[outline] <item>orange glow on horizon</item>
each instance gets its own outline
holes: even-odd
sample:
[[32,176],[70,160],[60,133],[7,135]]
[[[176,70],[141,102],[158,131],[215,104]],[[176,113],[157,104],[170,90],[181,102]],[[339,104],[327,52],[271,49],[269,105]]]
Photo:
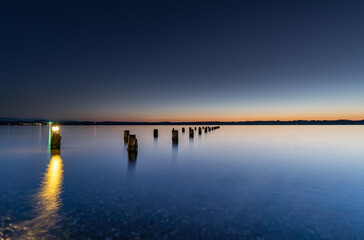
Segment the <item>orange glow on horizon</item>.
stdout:
[[[138,122],[202,122],[217,121],[222,122],[255,121],[277,121],[310,120],[343,120],[341,119],[350,120],[364,120],[364,111],[356,114],[347,114],[327,113],[305,114],[287,113],[283,114],[277,113],[273,113],[268,115],[262,114],[221,114],[217,116],[213,116],[212,114],[167,114],[157,114],[140,116],[136,115],[132,116],[114,116],[113,118],[101,119],[92,119],[91,121],[103,121]],[[84,121],[90,121],[90,120],[88,119]]]

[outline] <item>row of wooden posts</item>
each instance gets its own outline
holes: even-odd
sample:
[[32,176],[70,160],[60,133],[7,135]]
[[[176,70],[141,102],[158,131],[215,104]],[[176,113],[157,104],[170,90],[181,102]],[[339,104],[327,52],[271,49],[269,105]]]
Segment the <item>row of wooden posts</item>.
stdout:
[[[137,152],[138,150],[138,144],[137,139],[135,134],[130,134],[130,130],[124,130],[124,140],[128,145],[127,150],[130,152]],[[53,129],[52,128],[51,145],[51,149],[60,149],[61,143],[61,136],[59,133],[59,127],[57,131],[53,131]],[[211,126],[208,126],[204,127],[198,127],[198,134],[201,135],[204,129],[205,133],[215,130],[220,128],[220,126],[216,126],[210,127]],[[174,144],[178,144],[178,131],[173,128],[172,131],[172,143]],[[194,138],[194,130],[197,130],[197,127],[191,128],[193,127],[189,127],[189,136],[190,138]],[[154,138],[158,138],[158,129],[154,129],[153,134]],[[186,128],[182,127],[182,128],[182,133],[184,133]]]
[[[127,151],[132,152],[137,152],[138,150],[138,146],[137,142],[136,135],[130,135],[130,131],[128,130],[124,130],[124,141],[128,143]],[[210,127],[211,126],[208,126],[204,127],[198,127],[198,134],[201,135],[204,129],[205,133],[215,130],[220,128],[220,126],[216,126]],[[178,144],[178,131],[173,128],[172,131],[172,144]],[[191,128],[193,127],[189,127],[189,136],[190,138],[194,138],[194,130],[197,130],[197,127]],[[158,129],[154,129],[153,134],[154,138],[158,138]],[[183,126],[182,131],[183,134],[185,132],[185,128]]]

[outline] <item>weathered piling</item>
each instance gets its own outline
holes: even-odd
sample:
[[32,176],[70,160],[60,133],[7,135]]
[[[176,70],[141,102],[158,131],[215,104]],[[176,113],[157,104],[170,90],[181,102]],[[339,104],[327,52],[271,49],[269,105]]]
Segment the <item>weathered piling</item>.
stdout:
[[195,137],[194,136],[194,130],[191,128],[190,127],[189,136],[191,138]]
[[204,129],[205,133],[207,133],[208,129],[206,126]]
[[51,149],[51,156],[61,155],[60,149]]
[[62,136],[60,134],[60,129],[59,125],[54,124],[51,128],[52,132],[51,139],[51,149],[60,149],[61,145],[61,140]]
[[174,144],[178,144],[178,130],[173,130],[172,133],[172,143]]
[[208,129],[209,133],[211,130],[211,128],[209,126]]
[[51,140],[51,149],[60,149],[61,145],[61,140],[62,136],[58,133],[52,133]]
[[128,146],[127,150],[131,152],[137,152],[138,150],[138,145],[136,137],[136,135],[129,135],[128,142]]
[[196,130],[196,127],[193,129]]
[[153,134],[154,138],[158,138],[158,129],[154,129],[154,130]]
[[128,130],[124,130],[124,141],[128,142],[129,134],[130,136],[130,131]]
[[182,131],[183,134],[185,132],[185,128],[183,126]]
[[198,134],[201,135],[202,134],[202,130],[200,126],[198,129]]

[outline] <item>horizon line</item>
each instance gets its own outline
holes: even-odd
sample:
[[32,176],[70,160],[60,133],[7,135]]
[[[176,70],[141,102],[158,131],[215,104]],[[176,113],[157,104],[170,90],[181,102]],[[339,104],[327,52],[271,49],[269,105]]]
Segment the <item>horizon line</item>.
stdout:
[[8,118],[0,118],[0,125],[11,125],[34,124],[43,124],[45,125],[53,123],[59,123],[63,125],[125,125],[129,124],[133,125],[170,125],[177,124],[175,125],[190,124],[215,124],[228,125],[239,124],[241,125],[246,124],[246,125],[250,124],[254,125],[263,124],[273,125],[286,124],[333,124],[337,123],[342,124],[349,123],[353,124],[357,123],[364,124],[364,119],[357,120],[345,119],[337,119],[317,120],[313,119],[309,120],[304,120],[300,119],[294,120],[256,120],[224,121],[212,121],[214,120],[206,121],[108,121],[110,120],[102,121],[80,120],[54,119],[30,119]]

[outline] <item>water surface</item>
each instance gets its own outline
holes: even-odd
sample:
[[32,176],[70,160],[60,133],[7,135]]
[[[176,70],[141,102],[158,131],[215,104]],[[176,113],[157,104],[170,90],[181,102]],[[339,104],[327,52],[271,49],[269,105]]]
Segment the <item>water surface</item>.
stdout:
[[[61,126],[62,147],[60,152],[52,152],[48,149],[49,141],[49,126],[0,126],[0,204],[1,232],[7,227],[12,230],[14,239],[220,239],[364,239],[364,126],[223,126],[219,129],[189,139],[187,132],[183,134],[180,126]],[[139,147],[138,155],[128,155],[123,139],[123,129],[128,129],[137,136]],[[179,145],[172,145],[171,132],[173,127],[179,131]],[[159,138],[153,138],[153,128],[159,128]]]

